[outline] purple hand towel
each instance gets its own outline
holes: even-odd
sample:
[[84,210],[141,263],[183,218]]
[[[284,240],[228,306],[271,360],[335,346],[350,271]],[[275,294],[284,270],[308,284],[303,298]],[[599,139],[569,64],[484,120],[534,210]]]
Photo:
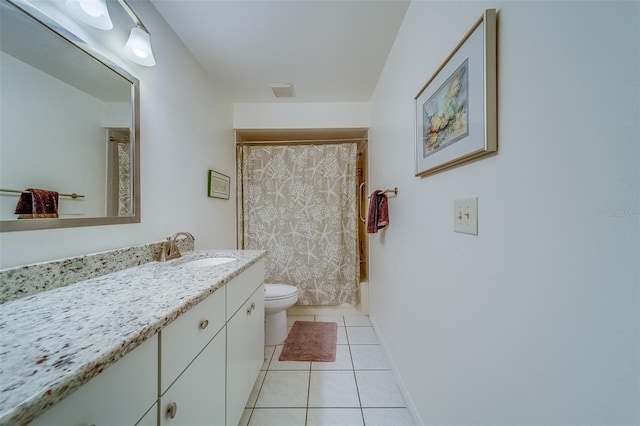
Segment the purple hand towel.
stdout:
[[367,221],[367,233],[377,233],[379,229],[384,228],[389,225],[388,200],[385,191],[377,190],[371,194]]
[[45,190],[33,188],[27,188],[21,195],[16,207],[15,214],[19,215],[18,219],[39,218],[58,218],[58,200],[59,194],[55,191]]

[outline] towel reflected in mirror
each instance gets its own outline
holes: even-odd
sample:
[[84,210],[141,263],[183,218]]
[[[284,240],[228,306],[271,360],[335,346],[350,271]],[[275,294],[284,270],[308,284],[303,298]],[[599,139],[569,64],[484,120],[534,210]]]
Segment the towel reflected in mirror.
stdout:
[[59,194],[55,191],[32,188],[28,188],[23,192],[22,192],[16,206],[15,214],[19,214],[18,219],[54,218],[58,218],[58,204]]

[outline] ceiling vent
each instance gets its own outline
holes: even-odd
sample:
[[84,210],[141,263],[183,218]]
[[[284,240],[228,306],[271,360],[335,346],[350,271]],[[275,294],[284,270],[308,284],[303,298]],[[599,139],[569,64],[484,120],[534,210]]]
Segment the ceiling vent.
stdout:
[[270,86],[274,94],[277,98],[286,97],[294,97],[293,89],[293,85],[291,84],[271,84]]

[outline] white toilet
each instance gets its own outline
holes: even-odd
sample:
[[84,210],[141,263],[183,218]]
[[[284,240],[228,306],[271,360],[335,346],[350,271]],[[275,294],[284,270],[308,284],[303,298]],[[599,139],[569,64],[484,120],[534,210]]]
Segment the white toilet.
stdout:
[[287,328],[287,321],[286,310],[297,302],[298,298],[298,289],[294,286],[282,284],[265,284],[265,346],[272,346],[282,344],[286,338],[288,333]]

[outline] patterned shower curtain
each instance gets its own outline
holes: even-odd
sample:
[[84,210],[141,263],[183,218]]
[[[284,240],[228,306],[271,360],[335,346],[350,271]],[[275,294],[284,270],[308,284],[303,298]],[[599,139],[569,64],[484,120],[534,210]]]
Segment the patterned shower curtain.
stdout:
[[343,144],[276,146],[242,146],[238,154],[239,228],[240,247],[247,249],[263,249],[267,251],[266,273],[265,282],[290,284],[298,287],[300,294],[298,303],[304,305],[338,305],[344,303],[356,304],[359,279],[359,264],[356,198],[356,143]]
[[134,215],[132,207],[132,196],[131,157],[131,145],[128,139],[124,142],[117,144],[118,164],[118,174],[119,178],[118,195],[119,204],[118,211],[118,216],[125,217]]

